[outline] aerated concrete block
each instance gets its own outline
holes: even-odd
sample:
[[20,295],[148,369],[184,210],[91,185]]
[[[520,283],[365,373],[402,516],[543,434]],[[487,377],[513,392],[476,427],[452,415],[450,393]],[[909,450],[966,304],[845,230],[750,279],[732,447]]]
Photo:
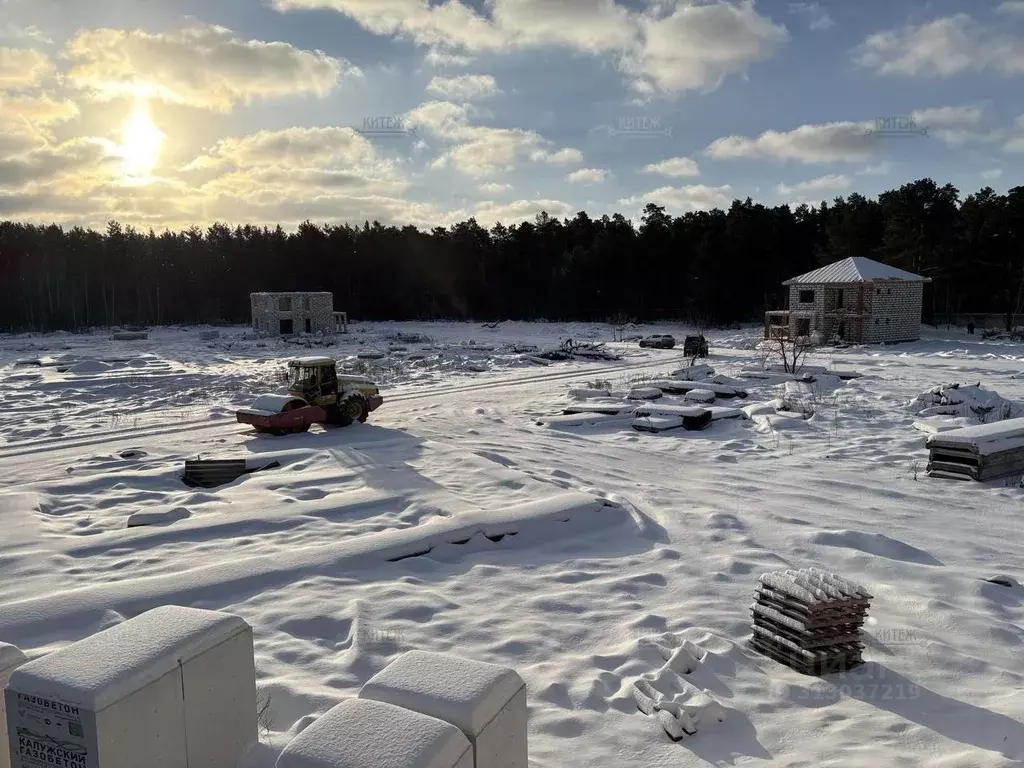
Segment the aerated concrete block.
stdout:
[[0,642],[0,768],[7,768],[11,767],[7,725],[5,699],[3,692],[13,671],[27,661],[25,655],[15,646]]
[[440,719],[459,727],[473,745],[475,768],[528,768],[526,687],[519,675],[512,669],[444,654],[413,650],[406,653],[369,680],[360,691],[361,698],[386,702]]
[[288,744],[277,760],[276,768],[473,768],[473,749],[466,737],[457,727],[438,719],[383,702],[354,698],[342,702],[317,719]]
[[216,768],[235,765],[247,748],[257,741],[255,676],[251,628],[240,618],[231,614],[164,605],[19,667],[12,675],[6,692],[12,768],[40,768],[44,766],[73,766],[77,768]]

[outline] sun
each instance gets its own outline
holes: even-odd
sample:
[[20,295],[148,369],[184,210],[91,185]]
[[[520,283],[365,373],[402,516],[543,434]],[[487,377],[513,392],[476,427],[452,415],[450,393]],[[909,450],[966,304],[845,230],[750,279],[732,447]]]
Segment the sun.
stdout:
[[146,100],[137,100],[121,127],[121,141],[119,148],[122,161],[122,172],[126,182],[140,184],[145,184],[151,182],[153,172],[158,164],[162,147],[166,137],[153,121]]

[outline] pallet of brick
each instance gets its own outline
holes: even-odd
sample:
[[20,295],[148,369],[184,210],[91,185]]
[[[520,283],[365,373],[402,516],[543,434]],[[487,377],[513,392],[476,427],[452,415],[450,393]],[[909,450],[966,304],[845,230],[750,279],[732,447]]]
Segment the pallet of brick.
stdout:
[[236,765],[243,754],[257,742],[256,699],[252,630],[244,620],[231,614],[176,606],[161,606],[20,666],[11,676],[6,693],[7,718],[12,748],[11,768],[37,768],[48,765],[71,765],[83,768],[141,768],[146,765],[167,768],[213,768]]
[[1017,418],[940,432],[930,435],[925,443],[929,450],[928,475],[934,477],[980,481],[1024,473],[1024,418]]
[[804,674],[817,675],[846,670],[863,662],[861,632],[872,597],[863,587],[839,576],[819,569],[810,569],[778,571],[761,575],[754,600],[750,607],[753,619],[751,645],[757,651]]

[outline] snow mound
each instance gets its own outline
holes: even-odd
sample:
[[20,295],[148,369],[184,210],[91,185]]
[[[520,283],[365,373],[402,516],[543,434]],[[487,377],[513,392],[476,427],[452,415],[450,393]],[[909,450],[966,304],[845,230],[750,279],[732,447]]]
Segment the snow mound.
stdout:
[[686,678],[697,671],[708,654],[688,639],[678,645],[663,642],[666,637],[640,638],[639,647],[647,646],[658,652],[664,662],[656,672],[645,674],[632,683],[632,695],[639,711],[655,720],[673,741],[679,741],[688,736],[693,736],[701,729],[726,719],[726,710],[709,690],[696,685]]
[[79,374],[104,372],[110,370],[113,366],[108,363],[93,359],[85,359],[69,367],[67,371],[71,373]]
[[715,394],[712,390],[698,389],[694,389],[684,394],[684,400],[689,401],[703,403],[712,403],[715,399]]
[[933,388],[918,395],[907,407],[914,414],[920,416],[951,416],[973,418],[983,422],[989,422],[1024,416],[1024,405],[1001,397],[997,392],[984,388],[980,383],[971,385],[955,383],[948,383]]

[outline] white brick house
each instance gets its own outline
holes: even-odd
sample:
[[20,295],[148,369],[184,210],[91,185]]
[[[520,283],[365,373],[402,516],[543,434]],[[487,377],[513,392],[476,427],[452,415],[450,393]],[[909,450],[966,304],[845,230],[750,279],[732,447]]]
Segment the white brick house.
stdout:
[[329,292],[277,292],[273,293],[250,293],[252,320],[252,327],[259,332],[271,335],[293,335],[303,333],[326,333],[347,332],[347,314],[333,311],[333,294]]
[[783,282],[789,289],[789,310],[766,312],[764,338],[782,334],[787,338],[805,337],[834,338],[856,343],[869,343],[907,341],[920,338],[923,285],[931,279],[862,257],[851,257],[828,265]]

